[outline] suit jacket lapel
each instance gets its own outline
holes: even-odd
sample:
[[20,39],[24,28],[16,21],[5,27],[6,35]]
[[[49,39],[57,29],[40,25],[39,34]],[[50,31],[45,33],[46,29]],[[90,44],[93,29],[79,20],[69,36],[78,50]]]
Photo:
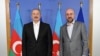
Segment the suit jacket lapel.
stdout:
[[35,35],[34,32],[34,28],[33,23],[31,23],[30,27],[30,31],[32,35],[32,36],[35,40],[36,41]]
[[72,40],[74,38],[77,27],[77,22],[75,21],[72,32],[71,39]]
[[67,22],[64,26],[64,32],[66,37],[70,40],[67,29]]
[[39,33],[38,32],[38,37],[37,42],[40,38],[41,34],[43,31],[42,32],[43,28],[43,25],[42,24],[44,23],[40,22]]

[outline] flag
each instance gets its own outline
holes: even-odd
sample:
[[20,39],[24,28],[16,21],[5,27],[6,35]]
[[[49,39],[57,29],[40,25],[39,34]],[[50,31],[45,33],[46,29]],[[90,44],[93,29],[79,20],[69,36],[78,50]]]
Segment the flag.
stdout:
[[78,16],[77,21],[84,22],[83,12],[82,11],[82,7],[80,7],[80,10]]
[[51,56],[59,56],[59,48],[60,50],[59,46],[60,48],[59,43],[60,31],[60,29],[61,25],[62,27],[62,21],[61,17],[60,8],[57,13],[56,21],[55,26],[55,28],[53,32],[53,55]]
[[11,42],[10,49],[9,56],[22,56],[22,40],[21,42],[22,36],[22,27],[23,29],[22,21],[20,15],[19,9],[17,9],[16,12],[16,14],[13,27],[12,30],[11,34],[12,32],[11,37]]

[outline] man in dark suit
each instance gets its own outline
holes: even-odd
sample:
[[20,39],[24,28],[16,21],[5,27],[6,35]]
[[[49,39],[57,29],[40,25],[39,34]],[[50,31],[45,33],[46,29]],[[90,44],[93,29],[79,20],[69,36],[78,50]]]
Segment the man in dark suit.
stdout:
[[39,9],[33,9],[32,12],[32,17],[31,15],[33,22],[29,23],[24,25],[23,31],[22,46],[22,56],[51,56],[52,54],[52,34],[49,24],[48,24],[41,22],[40,21],[41,14]]

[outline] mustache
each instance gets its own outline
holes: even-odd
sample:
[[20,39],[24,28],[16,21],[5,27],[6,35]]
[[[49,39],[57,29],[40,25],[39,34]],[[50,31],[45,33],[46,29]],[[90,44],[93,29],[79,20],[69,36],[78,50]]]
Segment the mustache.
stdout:
[[33,18],[39,18],[37,16]]
[[72,17],[68,17],[68,19],[72,19]]

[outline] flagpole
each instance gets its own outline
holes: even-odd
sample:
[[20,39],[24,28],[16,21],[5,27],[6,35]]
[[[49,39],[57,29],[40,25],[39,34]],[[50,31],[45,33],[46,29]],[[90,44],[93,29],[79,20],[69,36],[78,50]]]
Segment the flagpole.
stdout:
[[[61,2],[58,2],[58,10],[62,9],[61,8]],[[56,25],[56,19],[55,21],[55,25]],[[53,31],[55,30],[55,26],[54,26],[54,30]]]
[[80,2],[80,6],[82,9],[83,3],[83,1]]
[[39,1],[38,6],[39,11],[41,8],[41,3]]
[[58,2],[59,10],[61,7],[61,2]]
[[[40,10],[41,13],[41,3],[39,1],[38,5],[38,9]],[[40,17],[40,21],[42,21],[42,17]]]
[[16,4],[17,9],[19,9],[20,3],[18,1]]

